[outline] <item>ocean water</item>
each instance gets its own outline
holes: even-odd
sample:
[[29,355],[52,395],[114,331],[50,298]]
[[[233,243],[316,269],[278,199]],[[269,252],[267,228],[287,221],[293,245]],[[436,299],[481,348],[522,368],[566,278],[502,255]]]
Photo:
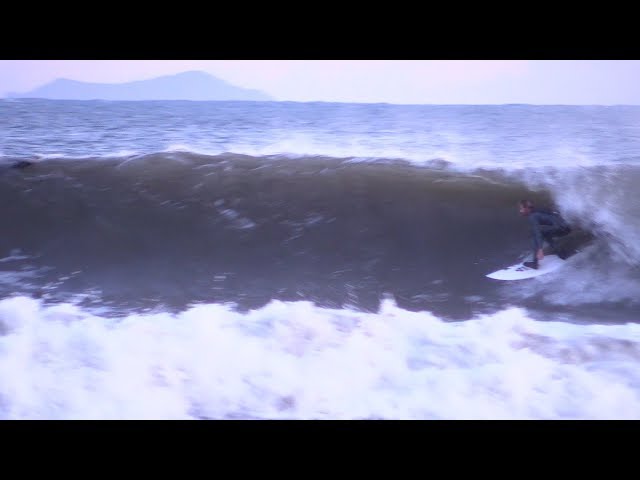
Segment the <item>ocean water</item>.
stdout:
[[[271,102],[141,102],[32,100],[0,100],[0,210],[5,227],[0,238],[0,419],[80,418],[309,419],[544,419],[640,418],[640,153],[640,106],[437,106]],[[559,271],[522,282],[498,282],[484,275],[532,254],[528,227],[515,206],[524,197],[560,210],[574,230],[560,245],[571,256]]]

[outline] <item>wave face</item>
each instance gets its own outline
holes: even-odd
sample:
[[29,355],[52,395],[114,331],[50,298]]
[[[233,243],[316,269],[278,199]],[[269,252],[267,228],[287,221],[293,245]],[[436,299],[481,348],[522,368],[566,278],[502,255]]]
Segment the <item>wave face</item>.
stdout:
[[[637,166],[583,169],[545,174],[544,186],[535,186],[523,175],[495,170],[476,170],[474,174],[414,165],[401,161],[353,162],[347,159],[315,157],[297,159],[232,155],[211,156],[182,152],[110,159],[51,159],[20,169],[10,169],[0,180],[0,193],[6,221],[14,227],[0,239],[0,248],[20,258],[5,257],[6,264],[35,276],[31,287],[58,297],[100,290],[102,301],[128,308],[145,308],[162,303],[180,308],[194,302],[233,302],[245,308],[261,306],[272,300],[310,300],[327,307],[348,305],[374,312],[385,295],[393,295],[402,308],[431,311],[452,318],[467,318],[479,312],[494,311],[509,300],[548,306],[601,304],[621,308],[638,304],[638,205],[629,200],[640,174]],[[521,197],[561,208],[575,230],[564,242],[569,254],[578,251],[562,274],[520,288],[486,280],[485,274],[530,253],[529,231],[525,220],[518,215],[516,205]],[[579,190],[587,185],[589,196]]]

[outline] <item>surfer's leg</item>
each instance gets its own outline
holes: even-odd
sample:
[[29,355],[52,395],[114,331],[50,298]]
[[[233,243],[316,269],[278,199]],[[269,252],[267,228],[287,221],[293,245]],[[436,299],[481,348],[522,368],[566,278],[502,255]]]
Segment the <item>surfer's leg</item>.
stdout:
[[541,233],[544,239],[550,247],[551,251],[555,253],[556,249],[556,245],[554,237],[561,236],[565,235],[564,231],[553,226],[545,226],[540,226]]
[[537,251],[534,245],[533,255],[532,256],[532,260],[528,262],[527,261],[523,262],[523,266],[530,268],[537,269],[538,267]]
[[543,235],[545,239],[549,245],[552,251],[555,251],[556,244],[555,243],[553,235],[549,234],[545,235]]

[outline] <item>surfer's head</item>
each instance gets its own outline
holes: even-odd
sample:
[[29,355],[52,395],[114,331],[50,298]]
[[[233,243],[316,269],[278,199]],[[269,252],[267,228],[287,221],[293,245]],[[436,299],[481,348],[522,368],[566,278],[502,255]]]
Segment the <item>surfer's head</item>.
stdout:
[[530,200],[520,200],[518,206],[519,204],[519,211],[521,215],[526,216],[533,210],[534,206],[533,202]]

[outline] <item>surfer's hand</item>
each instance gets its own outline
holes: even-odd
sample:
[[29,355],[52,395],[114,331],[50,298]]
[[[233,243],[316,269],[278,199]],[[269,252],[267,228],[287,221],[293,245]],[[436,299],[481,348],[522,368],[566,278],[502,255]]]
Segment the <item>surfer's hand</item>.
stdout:
[[538,260],[542,260],[544,258],[544,254],[542,249],[539,249],[537,253],[537,258]]

